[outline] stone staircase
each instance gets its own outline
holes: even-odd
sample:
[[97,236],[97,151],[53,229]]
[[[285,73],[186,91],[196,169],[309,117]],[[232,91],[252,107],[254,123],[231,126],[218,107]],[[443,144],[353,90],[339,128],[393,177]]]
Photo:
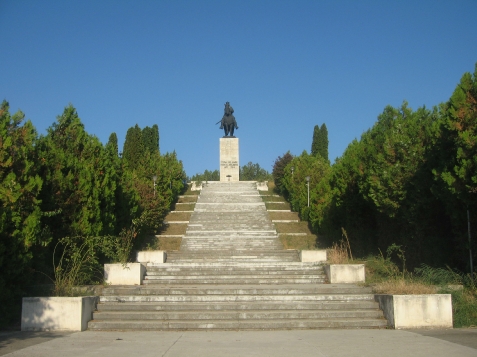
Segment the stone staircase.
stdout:
[[254,183],[248,182],[210,182],[203,189],[196,204],[179,252],[169,252],[165,264],[148,264],[142,286],[113,286],[104,288],[97,311],[88,325],[91,330],[131,329],[148,330],[187,330],[285,329],[356,328],[381,328],[386,326],[386,321],[374,300],[374,296],[369,289],[347,284],[326,284],[322,264],[300,262],[298,252],[294,250],[283,250],[276,232]]

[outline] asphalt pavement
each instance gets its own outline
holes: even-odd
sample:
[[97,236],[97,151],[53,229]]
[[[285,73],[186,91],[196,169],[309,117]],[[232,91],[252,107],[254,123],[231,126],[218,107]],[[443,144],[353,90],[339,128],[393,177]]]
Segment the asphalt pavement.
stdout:
[[124,356],[159,356],[163,357],[202,356],[212,357],[217,356],[272,356],[276,357],[287,356],[316,356],[320,357],[359,356],[379,357],[408,356],[418,357],[422,356],[443,357],[455,356],[464,357],[477,357],[477,329],[419,330],[370,330],[301,330],[267,331],[146,331],[141,332],[119,331],[53,332],[0,332],[0,356],[30,357],[53,356],[75,357],[84,356],[119,357]]

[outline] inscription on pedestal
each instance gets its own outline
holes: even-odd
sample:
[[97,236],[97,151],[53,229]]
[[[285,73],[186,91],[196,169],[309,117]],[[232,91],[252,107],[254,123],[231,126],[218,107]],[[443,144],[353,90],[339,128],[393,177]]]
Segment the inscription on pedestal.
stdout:
[[229,138],[220,138],[220,181],[239,181],[239,145],[238,138]]

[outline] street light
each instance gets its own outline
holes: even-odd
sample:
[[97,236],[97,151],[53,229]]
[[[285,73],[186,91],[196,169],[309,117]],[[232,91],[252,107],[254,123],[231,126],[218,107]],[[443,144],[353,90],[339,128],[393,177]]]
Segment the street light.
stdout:
[[308,198],[307,200],[308,204],[308,208],[310,205],[310,201],[309,190],[309,186],[310,176],[306,176],[305,178],[307,182],[307,188],[308,196],[307,194]]
[[153,177],[154,187],[153,185],[154,189],[154,197],[155,195],[155,190],[157,178],[157,175],[154,175]]
[[292,173],[292,177],[293,177],[294,171],[294,166],[292,166],[291,169]]

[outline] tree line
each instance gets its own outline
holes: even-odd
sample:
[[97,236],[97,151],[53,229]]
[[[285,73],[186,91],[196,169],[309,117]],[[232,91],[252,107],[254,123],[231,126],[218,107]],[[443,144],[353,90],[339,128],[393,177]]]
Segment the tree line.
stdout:
[[[357,140],[351,142],[343,154],[330,166],[324,146],[328,138],[320,139],[321,130],[315,127],[311,155],[305,151],[297,157],[288,152],[277,158],[272,171],[276,189],[289,200],[293,209],[301,214],[302,219],[308,220],[323,246],[328,246],[342,239],[343,228],[347,232],[353,251],[358,255],[364,256],[384,251],[393,244],[400,246],[405,253],[408,265],[413,268],[423,263],[433,266],[449,266],[467,271],[470,267],[470,249],[475,262],[476,243],[469,243],[468,216],[471,227],[477,227],[477,64],[474,74],[465,73],[448,101],[430,109],[423,107],[413,111],[405,101],[398,109],[388,105],[379,116],[376,123]],[[308,189],[306,177],[309,177],[310,203],[308,208]]]
[[[185,176],[182,165],[174,153],[159,154],[159,131],[157,125],[141,129],[136,125],[128,130],[122,153],[118,153],[118,142],[116,134],[112,133],[106,145],[102,144],[97,137],[86,132],[75,108],[70,104],[48,129],[46,135],[38,135],[33,125],[21,111],[11,114],[8,102],[4,100],[0,108],[0,272],[0,325],[7,323],[18,312],[19,298],[28,292],[30,286],[46,281],[43,276],[54,276],[52,257],[59,244],[71,247],[88,246],[98,268],[104,262],[127,260],[132,248],[142,246],[149,235],[160,230],[164,217],[179,193],[183,191]],[[85,284],[102,278],[93,271],[83,276]],[[77,251],[73,250],[66,253],[65,260],[73,259]],[[121,243],[128,235],[129,246]]]
[[[239,181],[269,181],[273,179],[273,175],[263,168],[257,163],[248,162],[246,165],[239,167]],[[192,176],[189,180],[190,181],[204,182],[209,181],[220,181],[220,171],[216,170],[212,171],[206,170],[202,173],[198,173]]]

